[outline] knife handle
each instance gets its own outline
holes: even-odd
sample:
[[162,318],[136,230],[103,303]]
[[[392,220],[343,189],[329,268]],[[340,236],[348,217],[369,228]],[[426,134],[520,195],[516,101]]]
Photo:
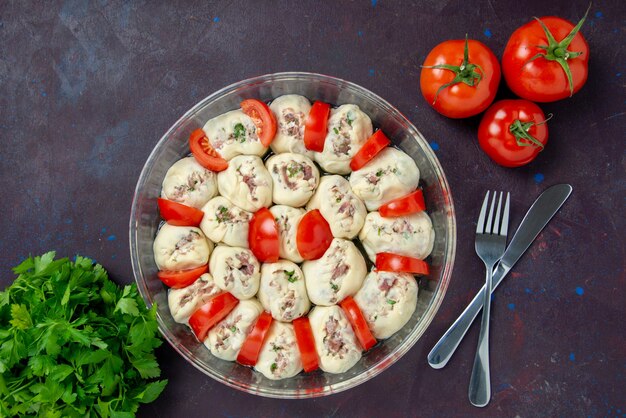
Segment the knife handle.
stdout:
[[[447,364],[467,332],[483,306],[484,296],[486,289],[485,284],[483,286],[466,308],[435,345],[428,355],[428,362],[430,366],[436,369],[442,368]],[[492,294],[510,270],[510,269],[498,264],[493,273],[492,286]]]
[[486,289],[484,285],[463,312],[441,338],[433,348],[428,355],[428,362],[430,366],[436,369],[443,368],[452,356],[475,319],[482,308],[484,295]]

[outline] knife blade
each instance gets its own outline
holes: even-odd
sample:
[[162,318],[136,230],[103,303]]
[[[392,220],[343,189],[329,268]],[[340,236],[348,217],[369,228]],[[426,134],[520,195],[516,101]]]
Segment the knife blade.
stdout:
[[[538,235],[558,211],[571,194],[573,188],[568,184],[558,184],[547,189],[540,195],[528,210],[499,263],[494,271],[492,286],[492,293],[503,280],[511,269],[530,246]],[[450,327],[433,348],[428,355],[428,364],[435,369],[443,368],[448,362],[480,311],[483,305],[485,286],[483,286],[463,312]]]

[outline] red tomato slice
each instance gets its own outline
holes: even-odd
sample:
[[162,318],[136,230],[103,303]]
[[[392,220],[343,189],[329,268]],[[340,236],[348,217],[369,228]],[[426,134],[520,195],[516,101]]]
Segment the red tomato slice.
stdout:
[[279,239],[278,226],[272,213],[266,208],[261,208],[253,215],[249,225],[248,240],[250,249],[260,262],[274,262],[278,261],[279,255]]
[[177,271],[160,271],[156,274],[162,282],[169,287],[177,289],[186,287],[192,284],[195,280],[208,271],[208,264],[206,265],[192,269]]
[[189,324],[200,342],[205,340],[210,329],[223,319],[236,307],[239,302],[240,301],[227,291],[214,297],[208,302],[193,313],[189,319]]
[[228,162],[220,156],[218,152],[212,147],[205,133],[202,129],[195,129],[190,135],[189,142],[190,150],[198,163],[209,170],[219,172],[228,168]]
[[353,171],[358,170],[367,164],[371,160],[381,151],[389,145],[390,145],[390,141],[382,131],[378,130],[372,135],[355,155],[350,162],[350,166]]
[[322,257],[325,252],[331,244],[333,237],[330,227],[328,223],[321,214],[319,210],[315,209],[306,213],[301,219],[297,230],[296,241],[298,250],[303,259],[308,260],[314,260]]
[[352,297],[349,296],[339,303],[345,313],[362,347],[366,351],[375,345],[377,341],[372,334],[360,309]]
[[395,217],[408,215],[422,211],[426,209],[423,192],[419,189],[407,195],[390,201],[379,208],[379,212],[382,217]]
[[198,226],[203,218],[204,214],[201,210],[176,202],[161,198],[158,198],[158,205],[161,216],[169,223],[172,225],[181,226]]
[[308,317],[301,317],[293,320],[293,325],[299,350],[304,371],[309,372],[313,371],[319,368],[317,352],[315,347],[315,343],[312,331]]
[[312,106],[305,122],[304,140],[304,144],[307,149],[318,152],[323,152],[324,144],[327,133],[327,124],[330,112],[330,105],[320,101],[316,101]]
[[376,268],[381,271],[405,272],[423,275],[429,275],[429,266],[425,261],[415,258],[396,254],[383,252],[376,255]]
[[237,357],[237,362],[243,365],[252,366],[256,364],[260,352],[267,333],[272,323],[272,316],[267,312],[263,312],[258,318],[252,330],[245,339]]
[[257,133],[261,143],[266,147],[268,147],[274,138],[277,128],[277,123],[274,114],[264,102],[254,99],[248,99],[241,102],[241,107],[244,113],[252,119],[257,129]]

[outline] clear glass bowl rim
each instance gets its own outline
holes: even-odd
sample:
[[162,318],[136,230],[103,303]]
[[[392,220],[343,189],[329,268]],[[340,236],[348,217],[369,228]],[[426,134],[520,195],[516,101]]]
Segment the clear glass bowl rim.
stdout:
[[307,72],[279,72],[245,79],[229,85],[211,94],[199,102],[177,120],[160,139],[148,157],[139,177],[133,198],[129,226],[129,241],[133,274],[139,291],[149,308],[153,302],[143,275],[137,249],[137,200],[141,193],[151,168],[169,137],[176,132],[183,123],[194,116],[197,112],[215,100],[244,86],[282,80],[300,80],[326,82],[343,85],[358,91],[369,99],[375,101],[382,108],[395,113],[406,125],[410,135],[415,139],[429,161],[432,165],[444,194],[444,205],[448,213],[445,219],[447,232],[442,273],[433,297],[421,320],[411,334],[396,348],[368,370],[347,380],[312,391],[292,390],[254,387],[235,381],[215,372],[196,359],[193,354],[178,342],[176,337],[163,326],[163,320],[157,311],[157,319],[160,332],[172,347],[191,364],[206,375],[230,387],[252,394],[271,398],[288,399],[299,399],[319,397],[337,393],[353,388],[373,378],[388,368],[404,355],[418,341],[432,321],[442,302],[451,278],[456,252],[456,219],[450,187],[438,159],[421,133],[400,111],[378,95],[359,85],[336,77]]

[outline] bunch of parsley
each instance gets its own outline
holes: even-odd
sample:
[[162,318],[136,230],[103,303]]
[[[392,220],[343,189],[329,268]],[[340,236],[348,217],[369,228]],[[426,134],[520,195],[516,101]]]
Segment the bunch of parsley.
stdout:
[[161,344],[157,329],[156,306],[147,309],[134,284],[121,288],[109,280],[105,269],[88,258],[78,257],[72,262],[65,258],[56,260],[54,251],[38,257],[29,258],[13,269],[18,276],[12,285],[0,293],[0,416],[14,416],[33,415],[40,417],[133,417],[140,403],[148,403],[155,400],[167,384],[166,380],[152,380],[161,374],[153,350]]

